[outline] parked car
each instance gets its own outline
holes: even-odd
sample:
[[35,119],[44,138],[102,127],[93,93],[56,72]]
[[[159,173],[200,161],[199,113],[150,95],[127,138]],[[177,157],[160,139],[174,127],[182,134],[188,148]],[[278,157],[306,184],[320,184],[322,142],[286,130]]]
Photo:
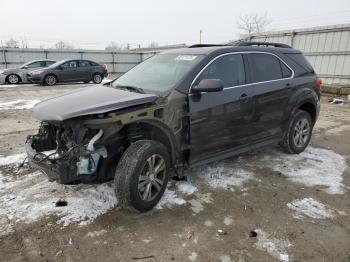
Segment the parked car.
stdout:
[[97,84],[101,83],[104,77],[106,77],[108,74],[106,65],[101,65],[92,61],[86,60],[80,60],[74,59],[72,60],[65,60],[59,61],[53,64],[47,68],[33,71],[28,74],[28,79],[34,83],[50,85],[50,86],[55,85],[58,83],[75,82],[83,82],[88,83],[92,81]]
[[36,60],[28,62],[24,64],[17,68],[12,68],[8,69],[0,70],[0,84],[4,84],[6,83],[11,84],[26,83],[30,83],[30,82],[27,78],[27,73],[33,70],[34,70],[47,67],[55,63],[57,61],[43,59],[45,60]]
[[[165,191],[170,174],[183,175],[184,169],[219,160],[262,147],[279,144],[288,153],[297,154],[303,151],[309,143],[320,109],[321,82],[301,52],[283,44],[267,43],[241,43],[237,46],[208,46],[198,45],[188,48],[173,50],[158,54],[141,63],[107,86],[94,87],[70,93],[41,102],[34,107],[33,116],[42,122],[38,134],[28,137],[26,148],[31,163],[44,171],[50,179],[66,184],[80,182],[114,180],[114,185],[119,205],[143,212],[150,210],[157,204]],[[44,155],[42,151],[55,150],[51,155]]]

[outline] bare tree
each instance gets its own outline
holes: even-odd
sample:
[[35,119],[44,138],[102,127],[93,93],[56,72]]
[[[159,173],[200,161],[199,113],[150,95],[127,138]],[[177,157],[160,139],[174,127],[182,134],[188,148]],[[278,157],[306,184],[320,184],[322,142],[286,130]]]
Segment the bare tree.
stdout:
[[148,46],[148,48],[155,48],[159,46],[160,45],[156,42],[151,42]]
[[19,42],[16,40],[12,38],[5,43],[6,47],[11,48],[19,48]]
[[237,24],[242,34],[250,37],[253,35],[259,35],[265,32],[267,27],[271,22],[266,13],[263,15],[255,14],[241,15]]
[[111,51],[115,51],[123,49],[122,48],[122,46],[117,44],[118,43],[112,42],[107,46],[106,45],[105,50]]
[[70,44],[63,41],[60,41],[56,43],[55,46],[56,49],[74,49],[74,46]]

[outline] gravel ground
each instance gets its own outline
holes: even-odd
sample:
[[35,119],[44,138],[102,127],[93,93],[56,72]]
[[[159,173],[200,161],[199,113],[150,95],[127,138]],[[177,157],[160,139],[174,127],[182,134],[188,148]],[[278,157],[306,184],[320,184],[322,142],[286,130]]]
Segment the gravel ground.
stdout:
[[[36,102],[87,85],[78,84],[47,87],[27,85],[12,87],[0,87],[0,253],[3,261],[198,261],[350,261],[350,204],[349,200],[350,178],[349,160],[350,152],[350,105],[330,105],[327,98],[323,98],[320,117],[315,127],[311,145],[301,155],[286,155],[278,148],[267,149],[203,166],[187,171],[190,181],[172,181],[157,208],[147,214],[136,214],[118,210],[116,200],[111,183],[68,186],[48,182],[43,174],[26,166],[18,172],[17,166],[24,158],[24,142],[27,135],[35,132],[39,123],[31,118],[31,108]],[[67,202],[67,206],[57,208],[54,202],[63,197]]]

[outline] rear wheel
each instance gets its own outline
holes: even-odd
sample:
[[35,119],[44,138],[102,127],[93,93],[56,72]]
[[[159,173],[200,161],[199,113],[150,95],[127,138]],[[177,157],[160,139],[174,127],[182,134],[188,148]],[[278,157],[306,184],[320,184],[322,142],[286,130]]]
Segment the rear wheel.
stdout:
[[161,144],[155,141],[147,140],[140,140],[130,145],[124,153],[118,164],[114,181],[116,193],[119,205],[124,208],[129,208],[134,209],[140,212],[145,212],[151,210],[160,200],[166,188],[169,176],[169,171],[170,167],[169,160],[169,155],[167,149]]
[[296,154],[303,152],[309,143],[311,138],[313,125],[311,117],[308,112],[302,110],[298,110],[292,117],[290,121],[288,129],[285,135],[284,139],[281,144],[282,147],[287,153]]
[[53,86],[57,84],[57,77],[53,75],[50,75],[46,76],[44,81],[45,83],[46,84],[50,86]]
[[93,77],[93,79],[92,79],[95,84],[100,84],[102,82],[103,78],[104,77],[100,74],[94,74]]
[[20,81],[20,79],[18,75],[14,74],[10,74],[7,78],[7,82],[11,84],[18,84]]

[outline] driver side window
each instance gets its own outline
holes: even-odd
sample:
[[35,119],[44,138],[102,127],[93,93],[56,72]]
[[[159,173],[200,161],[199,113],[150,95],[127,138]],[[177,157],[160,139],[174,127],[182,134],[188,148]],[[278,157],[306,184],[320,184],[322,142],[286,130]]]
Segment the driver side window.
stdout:
[[61,65],[62,68],[66,70],[69,69],[73,69],[77,67],[77,62],[75,61],[71,61],[67,62]]
[[196,80],[195,85],[197,85],[201,80],[206,79],[220,79],[224,84],[224,88],[231,87],[244,84],[246,83],[244,65],[243,58],[241,54],[232,54],[228,55],[225,55],[214,60],[200,75]]

